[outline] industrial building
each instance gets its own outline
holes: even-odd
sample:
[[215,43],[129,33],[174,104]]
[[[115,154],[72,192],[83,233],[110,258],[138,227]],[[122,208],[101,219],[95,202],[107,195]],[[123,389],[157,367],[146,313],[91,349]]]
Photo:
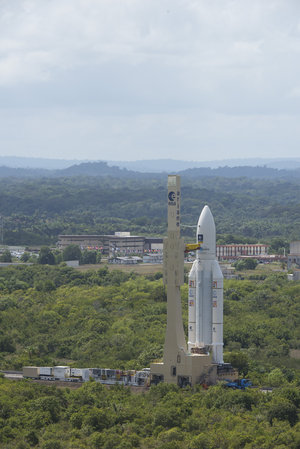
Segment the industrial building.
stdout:
[[62,250],[70,244],[75,244],[84,249],[94,249],[101,250],[102,253],[112,256],[116,254],[128,255],[133,254],[138,254],[142,255],[145,251],[161,251],[163,246],[163,238],[156,238],[130,235],[130,232],[117,232],[113,235],[59,235],[58,242],[58,247]]
[[[62,250],[70,244],[76,244],[82,249],[94,249],[101,250],[102,253],[111,257],[117,256],[128,256],[136,254],[141,256],[148,252],[149,258],[145,257],[144,262],[153,263],[162,263],[163,243],[163,239],[158,237],[131,236],[130,232],[117,232],[113,235],[59,235],[57,246]],[[260,260],[266,261],[279,260],[283,259],[283,256],[272,256],[268,255],[268,251],[269,245],[263,244],[228,244],[224,245],[216,245],[216,256],[218,261],[227,260],[233,260],[245,257],[254,257]]]
[[224,245],[216,245],[216,253],[218,260],[235,259],[239,258],[242,256],[254,256],[258,258],[268,255],[268,251],[269,245],[263,244],[228,244]]

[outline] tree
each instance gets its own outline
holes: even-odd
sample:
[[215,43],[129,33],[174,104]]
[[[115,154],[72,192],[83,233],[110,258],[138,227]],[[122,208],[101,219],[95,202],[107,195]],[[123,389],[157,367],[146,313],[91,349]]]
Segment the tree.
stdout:
[[11,353],[15,352],[16,348],[11,339],[9,336],[1,336],[0,339],[0,351],[3,352],[7,352]]
[[54,265],[55,263],[55,257],[49,247],[45,246],[42,246],[40,252],[39,251],[38,263],[43,265],[47,264],[50,265]]
[[277,237],[272,239],[271,238],[271,243],[269,249],[269,254],[284,254],[284,251],[288,252],[289,248],[289,241],[286,239]]
[[84,264],[96,264],[97,260],[97,252],[95,251],[91,251],[86,249],[82,252],[81,263]]
[[0,257],[0,262],[10,263],[12,262],[12,258],[11,254],[9,250],[5,250]]
[[49,292],[55,290],[55,285],[53,281],[49,279],[47,279],[43,281],[42,280],[37,282],[35,286],[36,290],[38,291]]
[[239,373],[245,376],[247,375],[249,368],[249,359],[246,353],[240,351],[238,352],[225,353],[224,358],[224,359],[226,363],[230,363],[233,367],[238,369]]
[[269,373],[268,378],[268,380],[269,384],[273,387],[279,387],[285,384],[286,382],[286,381],[285,377],[280,368],[275,368]]
[[36,446],[39,442],[39,440],[35,431],[31,430],[25,435],[25,437],[26,441],[33,446]]
[[298,420],[297,408],[292,402],[287,399],[281,398],[276,398],[272,400],[269,406],[268,415],[268,419],[271,425],[272,425],[274,417],[275,418],[281,421],[287,420],[290,424],[292,426],[296,424]]
[[30,253],[25,251],[22,255],[20,259],[21,261],[25,263],[29,261],[30,257]]
[[55,264],[58,265],[63,261],[63,259],[61,251],[57,250],[55,250],[54,253],[55,260]]
[[235,268],[239,271],[244,270],[254,270],[258,264],[258,262],[256,259],[252,259],[248,258],[247,259],[239,260],[234,264]]
[[29,262],[33,264],[36,264],[38,261],[38,256],[36,254],[32,254],[29,259]]
[[69,244],[63,251],[63,259],[64,261],[77,260],[81,261],[82,255],[81,250],[79,246],[75,244]]

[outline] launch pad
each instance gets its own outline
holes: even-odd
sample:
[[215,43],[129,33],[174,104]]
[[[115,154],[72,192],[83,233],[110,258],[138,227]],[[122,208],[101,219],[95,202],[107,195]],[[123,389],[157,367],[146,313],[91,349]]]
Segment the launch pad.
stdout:
[[[150,364],[151,383],[167,382],[182,386],[200,384],[215,384],[219,378],[233,379],[237,377],[236,371],[228,364],[223,364],[223,277],[215,257],[215,229],[209,229],[203,236],[202,229],[197,229],[197,243],[192,245],[185,245],[180,233],[180,203],[181,199],[180,176],[176,175],[168,175],[168,231],[167,236],[164,240],[164,283],[167,287],[167,324],[164,347],[163,362]],[[180,287],[184,282],[184,253],[187,248],[196,249],[197,257],[190,274],[189,315],[189,341],[187,347],[183,326]],[[203,264],[199,253],[203,245],[205,255]],[[191,281],[194,282],[195,290],[191,289]],[[211,228],[211,223],[212,215],[209,222]],[[201,223],[200,216],[198,227]],[[210,246],[206,247],[208,241]],[[218,279],[212,277],[217,275]],[[213,304],[216,310],[213,311]]]

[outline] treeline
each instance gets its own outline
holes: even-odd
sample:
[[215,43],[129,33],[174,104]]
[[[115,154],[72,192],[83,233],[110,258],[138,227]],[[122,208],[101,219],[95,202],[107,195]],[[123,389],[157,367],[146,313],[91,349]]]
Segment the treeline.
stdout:
[[[25,180],[13,179],[0,180],[0,212],[3,222],[3,242],[9,245],[52,245],[56,243],[59,234],[109,234],[119,231],[127,230],[134,234],[163,236],[166,232],[166,175],[159,179],[140,178],[123,180],[118,178],[76,177],[53,179],[49,178]],[[209,205],[215,218],[220,243],[233,243],[233,241],[252,243],[260,241],[268,242],[273,238],[280,238],[288,240],[299,238],[300,226],[299,181],[272,180],[241,178],[232,179],[222,178],[201,178],[193,180],[183,177],[182,182],[182,224],[191,226],[196,224],[201,210],[205,204]],[[194,228],[182,227],[182,234],[189,239],[194,239]]]
[[0,262],[5,263],[10,263],[18,261],[21,263],[37,264],[44,265],[58,265],[63,262],[72,261],[78,261],[79,265],[94,264],[101,264],[102,254],[100,250],[89,250],[87,249],[81,250],[79,246],[74,244],[70,244],[62,250],[56,249],[52,249],[47,246],[42,246],[38,254],[32,254],[26,250],[21,256],[20,259],[12,255],[8,249],[4,250],[0,255]]
[[[103,177],[107,176],[125,179],[163,179],[164,173],[158,172],[154,173],[150,173],[151,170],[141,172],[113,165],[108,165],[108,163],[103,161],[96,162],[85,162],[76,164],[66,168],[49,170],[38,168],[15,168],[4,166],[0,166],[0,178],[14,177],[19,178],[58,177],[90,176]],[[291,179],[289,178],[299,179],[300,175],[300,168],[290,169],[278,169],[265,166],[238,166],[234,167],[224,166],[216,168],[202,167],[183,169],[179,166],[175,171],[186,178],[198,179],[204,177],[215,177],[240,178],[240,177],[272,179]],[[168,166],[165,160],[162,164],[168,171]],[[172,174],[175,170],[171,169]],[[185,165],[183,160],[183,167]]]
[[41,247],[38,257],[35,255],[30,256],[30,253],[26,252],[25,251],[21,257],[21,261],[27,262],[27,261],[44,265],[57,265],[65,261],[72,261],[77,260],[81,265],[89,264],[93,264],[100,263],[102,256],[101,251],[98,251],[85,249],[82,251],[79,246],[74,244],[70,244],[61,251],[57,249],[53,251],[48,247],[46,246]]
[[97,382],[89,382],[78,389],[47,387],[26,381],[14,382],[0,379],[0,447],[4,449],[134,449],[236,449],[240,448],[255,449],[299,449],[300,429],[298,418],[300,407],[300,395],[297,385],[282,386],[273,393],[267,394],[257,391],[229,391],[220,386],[212,387],[206,392],[200,389],[188,389],[180,390],[177,386],[162,384],[151,388],[147,394],[132,394],[127,388],[118,386],[107,389]]

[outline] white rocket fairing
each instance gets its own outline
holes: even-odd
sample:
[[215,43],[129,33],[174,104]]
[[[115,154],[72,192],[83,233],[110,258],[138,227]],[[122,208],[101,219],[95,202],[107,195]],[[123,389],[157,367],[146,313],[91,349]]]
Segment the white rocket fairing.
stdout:
[[196,257],[189,275],[189,314],[188,337],[188,348],[190,352],[194,348],[212,348],[212,358],[214,363],[223,364],[223,276],[218,262],[216,258],[216,233],[214,220],[211,212],[207,204],[203,209],[200,215],[197,227],[196,241],[201,245],[199,250],[196,251]]

